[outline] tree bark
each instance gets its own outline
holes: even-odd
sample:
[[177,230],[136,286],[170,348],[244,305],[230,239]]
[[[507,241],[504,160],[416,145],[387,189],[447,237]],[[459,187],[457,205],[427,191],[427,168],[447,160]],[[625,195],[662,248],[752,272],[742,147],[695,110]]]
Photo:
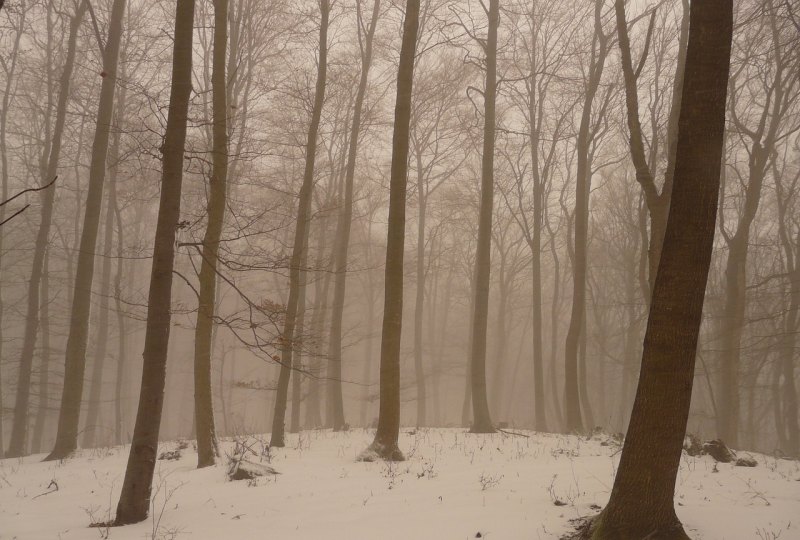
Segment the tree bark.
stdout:
[[288,388],[292,369],[292,355],[300,289],[300,274],[306,258],[306,248],[308,241],[314,178],[314,171],[318,131],[325,94],[327,74],[327,38],[330,9],[329,0],[320,0],[319,53],[314,101],[307,139],[304,176],[299,196],[296,226],[290,268],[290,285],[283,332],[281,338],[281,364],[272,425],[271,446],[281,447],[285,445],[284,437],[285,429],[285,414],[288,396]]
[[403,290],[403,272],[407,178],[412,90],[420,7],[420,0],[407,0],[406,5],[397,81],[390,177],[390,195],[385,270],[384,312],[382,330],[380,373],[380,396],[378,425],[374,440],[363,457],[367,454],[394,461],[401,461],[405,459],[398,446],[400,419],[400,351],[402,324]]
[[216,435],[211,384],[212,358],[212,341],[217,290],[217,262],[227,200],[228,148],[227,116],[228,112],[227,99],[226,57],[228,34],[228,0],[214,0],[214,19],[212,79],[212,171],[207,208],[207,225],[203,240],[201,268],[199,279],[199,299],[195,337],[194,366],[194,385],[195,389],[194,412],[197,436],[198,458],[198,468],[214,465],[219,452]]
[[[100,217],[114,102],[117,68],[125,7],[125,0],[114,0],[109,21],[108,39],[103,54],[103,71],[100,75],[102,79],[96,126],[93,143],[88,189],[86,198],[84,221],[81,235],[65,360],[64,382],[56,441],[53,451],[47,456],[47,460],[63,459],[76,449],[83,388],[87,346],[91,309],[91,299],[96,247]],[[96,357],[94,375],[101,377],[104,358]],[[95,389],[99,396],[99,385]]]
[[494,431],[488,405],[486,386],[486,344],[491,263],[491,237],[494,191],[494,159],[496,120],[495,114],[497,86],[497,34],[499,23],[499,0],[490,0],[487,13],[488,21],[488,33],[485,49],[486,75],[484,93],[484,119],[479,221],[475,266],[475,293],[470,370],[471,374],[473,421],[470,429],[470,433],[493,433]]
[[584,536],[595,539],[640,538],[688,539],[674,511],[674,492],[690,405],[697,345],[707,278],[711,259],[717,208],[733,19],[731,0],[709,0],[691,3],[691,19],[671,206],[645,335],[641,374],[632,416],[610,500],[605,509],[585,531]]
[[144,521],[149,511],[152,481],[157,454],[158,439],[163,405],[167,358],[171,319],[171,301],[175,238],[179,224],[184,150],[191,86],[192,48],[195,1],[191,0],[177,0],[172,69],[172,80],[166,131],[162,148],[163,164],[161,193],[154,245],[148,304],[141,389],[131,448],[114,524],[122,525]]
[[609,37],[603,34],[601,16],[602,1],[597,0],[595,4],[593,49],[588,81],[586,85],[582,112],[576,144],[577,162],[575,213],[573,283],[573,295],[571,315],[565,343],[565,395],[566,429],[570,432],[582,431],[584,427],[580,404],[578,362],[581,333],[586,331],[584,326],[586,303],[587,257],[589,200],[591,177],[590,165],[591,123],[592,106],[600,83],[608,50]]

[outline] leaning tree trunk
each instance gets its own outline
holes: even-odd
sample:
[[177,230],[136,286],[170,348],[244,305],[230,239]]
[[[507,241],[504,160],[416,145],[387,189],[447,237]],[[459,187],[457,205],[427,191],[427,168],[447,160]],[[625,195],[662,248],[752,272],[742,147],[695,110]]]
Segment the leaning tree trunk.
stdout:
[[[95,255],[100,217],[114,102],[115,87],[117,79],[117,68],[125,7],[125,0],[114,0],[109,21],[108,39],[103,52],[103,71],[100,75],[102,79],[89,176],[89,185],[86,199],[84,220],[81,236],[65,359],[64,382],[56,441],[53,451],[47,456],[47,460],[63,459],[76,449],[83,388],[90,317]],[[102,376],[102,364],[105,358],[97,357],[95,363],[102,363],[95,371],[95,375]]]
[[212,171],[207,208],[207,224],[201,251],[202,258],[199,280],[199,302],[195,332],[194,375],[195,398],[194,405],[198,453],[198,468],[214,465],[219,452],[215,428],[211,382],[211,362],[217,278],[217,262],[227,200],[228,148],[227,119],[226,57],[228,33],[228,0],[214,0],[214,26],[212,72]]
[[688,539],[674,510],[674,492],[690,405],[697,345],[708,273],[711,259],[718,199],[733,17],[731,0],[709,0],[690,4],[691,20],[671,204],[652,300],[644,344],[641,373],[633,411],[611,497],[605,509],[583,533],[593,539],[646,538]]
[[[368,76],[372,58],[372,45],[380,7],[380,0],[375,0],[373,4],[372,18],[366,31],[361,58],[361,72],[354,107],[349,142],[345,178],[343,207],[338,220],[335,253],[335,271],[334,294],[329,346],[329,362],[333,369],[332,374],[337,381],[341,381],[342,371],[342,327],[345,299],[348,250],[353,210],[353,188],[363,105],[367,87]],[[333,430],[339,431],[345,428],[341,383],[332,385],[332,398],[330,402],[333,406]],[[361,31],[361,1],[357,5],[360,33]],[[362,38],[359,33],[359,44]]]
[[306,147],[305,166],[303,182],[299,193],[297,217],[292,257],[290,263],[290,285],[283,332],[281,338],[281,346],[280,371],[272,425],[271,446],[281,447],[285,445],[284,437],[285,429],[285,413],[287,404],[289,383],[292,369],[292,355],[300,289],[300,275],[308,242],[317,140],[322,108],[324,101],[327,73],[327,37],[330,9],[329,0],[320,0],[320,10],[319,53],[314,102]]
[[491,237],[494,191],[494,157],[496,122],[495,114],[497,86],[496,66],[497,52],[497,34],[499,22],[499,0],[490,0],[488,11],[488,35],[485,47],[486,75],[484,94],[484,119],[479,222],[475,264],[475,292],[470,369],[472,396],[473,420],[470,433],[491,433],[495,431],[489,412],[486,385],[486,345],[491,262]]
[[392,147],[392,158],[390,174],[390,195],[385,270],[384,312],[382,330],[380,373],[380,396],[378,425],[374,440],[361,458],[374,460],[374,456],[393,461],[405,459],[398,446],[400,419],[400,351],[402,324],[403,286],[403,271],[409,136],[414,65],[419,24],[420,0],[407,0],[406,6],[398,71]]
[[143,521],[147,516],[150,503],[151,488],[157,453],[166,378],[167,350],[170,332],[172,281],[175,239],[179,223],[184,150],[188,109],[191,91],[192,49],[195,0],[177,0],[171,88],[165,138],[162,146],[163,164],[161,193],[154,245],[148,304],[141,389],[131,448],[114,524],[123,525]]
[[[55,187],[45,189],[42,196],[41,219],[34,246],[34,255],[28,287],[27,302],[27,309],[16,391],[13,422],[8,451],[4,457],[18,457],[26,454],[26,444],[33,356],[39,324],[39,293],[52,218],[55,196]],[[39,180],[44,186],[56,177],[61,149],[69,95],[70,82],[75,60],[77,35],[80,24],[87,7],[87,2],[81,1],[71,19],[66,55],[59,85],[59,93],[55,121],[45,176]]]

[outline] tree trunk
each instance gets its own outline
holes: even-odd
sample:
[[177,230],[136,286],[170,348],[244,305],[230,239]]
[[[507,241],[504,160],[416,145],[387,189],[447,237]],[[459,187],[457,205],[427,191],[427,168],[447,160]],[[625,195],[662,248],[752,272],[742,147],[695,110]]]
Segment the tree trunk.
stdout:
[[[95,134],[93,144],[88,188],[85,206],[85,212],[79,251],[65,360],[64,383],[55,447],[46,460],[63,459],[76,449],[83,388],[90,317],[96,245],[102,204],[102,200],[113,111],[117,68],[125,7],[125,0],[114,0],[109,21],[108,39],[103,54],[103,71]],[[94,374],[101,377],[104,358],[96,357]],[[99,396],[99,385],[96,389]]]
[[[16,69],[21,39],[24,33],[27,9],[24,2],[19,7],[19,23],[9,55],[10,62],[6,71],[7,78],[3,95],[2,105],[0,111],[0,169],[0,180],[2,184],[0,195],[0,200],[7,201],[9,197],[9,172],[7,148],[7,128],[8,112],[12,95],[12,86]],[[0,458],[3,457],[5,446],[3,436],[3,394],[2,390],[3,384],[2,373],[0,373]],[[4,305],[2,297],[2,287],[0,287],[0,358],[3,358],[3,321]],[[3,245],[4,235],[0,234],[0,276],[2,276]],[[0,211],[0,224],[6,220],[6,206],[1,206]],[[50,110],[49,106],[46,110],[49,116]],[[52,102],[48,99],[48,105]],[[48,63],[48,73],[50,68]]]
[[603,2],[595,1],[595,9],[594,36],[592,62],[586,87],[580,124],[576,142],[577,162],[575,213],[573,283],[573,295],[571,315],[565,343],[565,391],[566,429],[570,432],[582,431],[584,426],[581,416],[578,363],[581,334],[586,331],[584,326],[586,303],[587,259],[589,201],[591,177],[590,165],[591,123],[592,105],[600,83],[608,50],[608,38],[603,32],[600,12]]
[[113,238],[114,208],[109,197],[107,204],[103,245],[103,255],[101,275],[100,308],[96,351],[93,366],[89,397],[87,418],[81,444],[85,449],[97,445],[97,435],[102,387],[105,359],[107,351],[109,327],[109,302],[111,275],[111,255]]
[[403,28],[403,32],[398,71],[392,147],[392,156],[390,178],[390,195],[385,270],[385,288],[380,367],[380,396],[378,425],[374,440],[366,452],[384,459],[396,461],[405,459],[398,446],[400,419],[400,354],[403,296],[403,272],[407,178],[412,90],[420,7],[420,0],[407,0]]
[[425,296],[425,231],[427,202],[426,187],[424,183],[420,153],[415,151],[417,162],[417,169],[419,212],[417,228],[417,248],[416,275],[417,281],[416,286],[414,320],[414,341],[413,346],[414,368],[417,396],[417,427],[425,425],[426,413],[426,396],[425,379],[422,356],[424,298]]
[[488,19],[488,34],[485,48],[486,76],[484,94],[484,119],[479,222],[475,266],[475,297],[471,355],[471,375],[473,418],[470,433],[494,433],[488,405],[486,387],[486,338],[487,332],[491,261],[491,237],[494,191],[494,157],[496,122],[495,114],[497,85],[496,69],[497,59],[497,34],[499,22],[499,0],[490,0],[487,13]]
[[[361,55],[361,73],[355,101],[350,132],[344,187],[344,197],[343,206],[338,219],[335,252],[335,276],[328,361],[332,367],[333,380],[328,382],[331,400],[334,432],[345,428],[341,381],[342,377],[342,328],[346,288],[348,252],[353,210],[353,187],[363,105],[367,87],[368,75],[372,58],[372,45],[380,7],[380,0],[374,0],[372,17],[367,28]],[[359,25],[359,44],[361,44],[361,1],[357,5]]]
[[281,365],[275,404],[270,446],[284,447],[285,415],[292,362],[292,355],[300,289],[300,275],[306,256],[306,247],[308,242],[317,140],[319,126],[325,93],[327,73],[327,37],[330,9],[329,0],[320,0],[319,56],[314,101],[306,148],[304,177],[299,195],[297,217],[292,256],[289,269],[290,275],[289,298],[287,303],[284,327],[281,339]]
[[[34,255],[28,287],[27,310],[16,392],[13,422],[8,451],[4,457],[18,457],[26,454],[26,446],[32,364],[39,323],[39,293],[52,218],[55,194],[55,186],[42,191],[41,219],[34,247]],[[70,82],[75,60],[77,35],[80,23],[87,8],[87,2],[81,1],[71,19],[66,55],[59,85],[59,93],[55,122],[45,176],[39,180],[44,186],[56,177],[64,130]]]
[[175,238],[179,223],[184,150],[188,110],[191,88],[192,48],[195,0],[178,0],[176,7],[171,89],[165,138],[162,146],[163,164],[161,194],[156,228],[148,303],[141,390],[131,448],[114,525],[122,525],[144,521],[149,511],[152,480],[155,466],[165,387],[167,353],[171,320],[171,301]]
[[228,148],[227,116],[226,57],[228,34],[228,0],[214,0],[214,21],[212,73],[212,169],[207,207],[207,224],[202,247],[202,257],[199,281],[199,300],[195,333],[194,370],[194,415],[197,434],[198,468],[214,465],[219,452],[217,442],[213,410],[213,400],[211,384],[212,358],[212,340],[217,289],[217,262],[227,200]]
[[645,538],[688,539],[674,511],[674,491],[691,399],[696,351],[707,279],[711,258],[718,197],[732,29],[732,2],[728,0],[710,0],[691,4],[691,20],[677,149],[672,201],[645,335],[641,374],[632,416],[610,500],[605,508],[583,535],[594,539]]
[[41,337],[39,383],[38,387],[39,401],[34,427],[31,448],[33,453],[40,453],[42,449],[43,434],[50,404],[49,389],[50,351],[49,282],[49,249],[45,256],[43,274],[41,282],[41,302],[40,309]]
[[293,377],[291,377],[292,386],[291,407],[290,426],[289,431],[297,434],[300,430],[300,412],[302,397],[301,377],[305,372],[302,360],[305,334],[306,295],[307,287],[307,272],[303,270],[300,277],[300,286],[298,302],[298,310],[297,323],[295,333],[296,337],[292,363],[293,369]]

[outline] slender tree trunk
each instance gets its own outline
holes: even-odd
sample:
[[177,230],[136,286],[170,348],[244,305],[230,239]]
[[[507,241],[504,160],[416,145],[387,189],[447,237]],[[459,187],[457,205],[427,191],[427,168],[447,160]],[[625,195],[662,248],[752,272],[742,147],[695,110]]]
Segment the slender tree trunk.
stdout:
[[296,339],[293,354],[293,377],[291,377],[292,386],[291,407],[290,426],[289,431],[297,434],[300,430],[300,412],[302,397],[302,392],[301,381],[305,370],[302,362],[305,333],[306,295],[307,285],[306,280],[307,272],[303,270],[300,277],[300,286],[298,302],[298,310],[297,323],[295,333]]
[[600,11],[603,3],[598,0],[595,4],[595,25],[592,61],[585,90],[582,114],[576,143],[577,163],[575,210],[573,285],[573,295],[571,315],[565,343],[565,392],[566,428],[568,432],[583,431],[584,425],[581,416],[578,363],[581,334],[586,331],[584,327],[586,304],[587,259],[589,200],[591,177],[590,165],[591,121],[592,106],[600,83],[608,50],[608,37],[603,33]]
[[199,301],[195,334],[194,369],[194,416],[196,424],[198,453],[198,468],[213,466],[219,453],[213,411],[213,400],[211,384],[212,358],[212,341],[217,291],[217,262],[227,201],[228,147],[227,116],[226,57],[228,34],[228,0],[214,0],[214,26],[212,72],[212,171],[207,208],[207,225],[203,240],[201,268],[199,279]]
[[104,366],[108,345],[109,323],[109,302],[111,275],[111,258],[114,224],[114,208],[109,197],[107,204],[103,245],[103,254],[101,276],[100,307],[96,352],[93,366],[89,397],[87,418],[82,440],[82,448],[94,447],[97,443],[97,435],[102,387]]
[[417,233],[416,289],[414,319],[414,342],[413,346],[414,368],[417,396],[417,427],[426,425],[426,389],[422,355],[424,298],[425,294],[425,230],[427,202],[426,188],[423,177],[420,153],[415,151],[417,162],[417,170],[419,210]]
[[[16,69],[21,39],[24,33],[27,8],[24,1],[19,7],[19,25],[10,51],[9,62],[6,73],[7,78],[3,95],[2,106],[0,110],[0,170],[0,180],[2,184],[0,194],[0,200],[5,201],[9,199],[9,172],[7,142],[7,125],[8,115],[12,94],[12,86]],[[3,384],[2,373],[0,368],[0,457],[3,457],[5,447],[3,435]],[[3,358],[3,345],[4,341],[3,326],[4,303],[2,297],[2,287],[0,284],[0,358]],[[0,276],[2,276],[3,246],[4,235],[0,234]],[[6,220],[6,206],[1,206],[0,211],[0,223]],[[50,112],[49,106],[47,112],[48,116]],[[50,67],[48,62],[48,72]]]
[[361,457],[374,460],[374,456],[393,461],[401,461],[405,459],[398,446],[400,419],[400,354],[403,296],[403,272],[407,179],[412,89],[420,6],[419,0],[407,0],[406,5],[398,72],[393,134],[390,182],[390,195],[385,270],[385,289],[381,347],[379,419],[374,441]]
[[[28,421],[31,377],[33,357],[39,323],[39,293],[52,218],[54,204],[55,186],[42,191],[41,219],[34,247],[34,256],[28,288],[27,310],[17,385],[13,422],[7,457],[18,457],[26,454],[27,425]],[[43,186],[56,177],[63,136],[70,82],[75,60],[77,35],[79,26],[87,7],[86,1],[81,1],[71,19],[66,55],[59,85],[59,93],[55,122],[45,176],[40,180]]]
[[494,191],[494,157],[496,122],[495,114],[497,86],[496,66],[497,62],[497,34],[499,23],[499,0],[490,0],[487,13],[488,19],[488,35],[485,47],[486,75],[484,94],[484,119],[479,222],[475,266],[475,297],[471,355],[471,375],[473,418],[470,433],[491,433],[495,431],[489,412],[486,388],[486,345],[491,263],[491,237]]
[[357,2],[359,26],[359,42],[362,46],[361,59],[361,73],[355,101],[350,132],[344,187],[344,203],[338,219],[335,252],[335,276],[333,306],[329,347],[329,360],[333,376],[328,386],[331,398],[334,431],[339,431],[345,428],[341,381],[342,375],[342,332],[346,287],[348,250],[353,210],[353,188],[363,105],[367,87],[368,76],[372,58],[372,44],[380,7],[380,0],[374,0],[372,16],[362,45],[361,40],[361,1]]
[[45,425],[50,404],[49,387],[50,352],[49,281],[49,249],[45,256],[43,274],[41,282],[41,304],[40,308],[41,340],[39,383],[38,387],[39,401],[34,427],[31,449],[33,453],[40,453],[42,449],[42,443]]
[[[91,163],[83,226],[81,236],[65,361],[64,384],[55,447],[46,460],[63,459],[76,449],[83,388],[91,307],[91,299],[97,238],[102,204],[102,198],[113,112],[117,68],[125,7],[125,0],[114,0],[109,21],[108,39],[103,54],[103,65],[102,80],[95,133],[92,149]],[[95,375],[102,376],[103,357],[97,357],[94,362],[102,364],[95,369]]]
[[[366,294],[367,298],[367,315],[364,327],[366,334],[364,338],[364,363],[362,377],[362,385],[363,383],[360,417],[360,423],[362,427],[368,427],[371,421],[368,419],[367,414],[370,408],[371,399],[373,352],[373,340],[374,301],[373,284],[371,274],[368,269]],[[368,261],[372,259],[367,257]],[[368,240],[370,236],[368,233]]]
[[697,345],[707,278],[711,259],[718,198],[733,19],[731,0],[709,0],[691,3],[691,21],[671,206],[645,335],[641,374],[632,416],[610,500],[605,509],[586,530],[584,536],[594,539],[645,538],[688,539],[674,511],[674,492],[690,405]]
[[176,7],[171,89],[165,139],[162,147],[163,159],[162,185],[154,246],[148,303],[141,390],[132,444],[114,525],[123,525],[143,521],[147,516],[150,503],[151,488],[157,453],[158,439],[162,413],[171,318],[171,301],[175,238],[179,222],[184,150],[191,85],[192,49],[195,0],[178,0]]
[[292,257],[290,264],[290,286],[284,327],[281,339],[281,365],[272,426],[271,446],[281,447],[285,445],[284,437],[285,429],[285,413],[288,395],[288,387],[291,374],[292,355],[300,289],[300,275],[307,245],[310,220],[317,138],[325,92],[327,72],[327,35],[330,9],[329,0],[320,0],[320,8],[319,57],[314,101],[306,148],[306,157],[303,183],[299,195],[297,217]]

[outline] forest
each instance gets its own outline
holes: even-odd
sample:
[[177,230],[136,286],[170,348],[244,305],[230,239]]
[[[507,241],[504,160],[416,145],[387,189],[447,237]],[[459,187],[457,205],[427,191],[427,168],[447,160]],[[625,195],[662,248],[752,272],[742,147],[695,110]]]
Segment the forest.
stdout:
[[0,538],[211,538],[331,538],[800,539],[800,419],[800,4],[786,0],[0,0]]

